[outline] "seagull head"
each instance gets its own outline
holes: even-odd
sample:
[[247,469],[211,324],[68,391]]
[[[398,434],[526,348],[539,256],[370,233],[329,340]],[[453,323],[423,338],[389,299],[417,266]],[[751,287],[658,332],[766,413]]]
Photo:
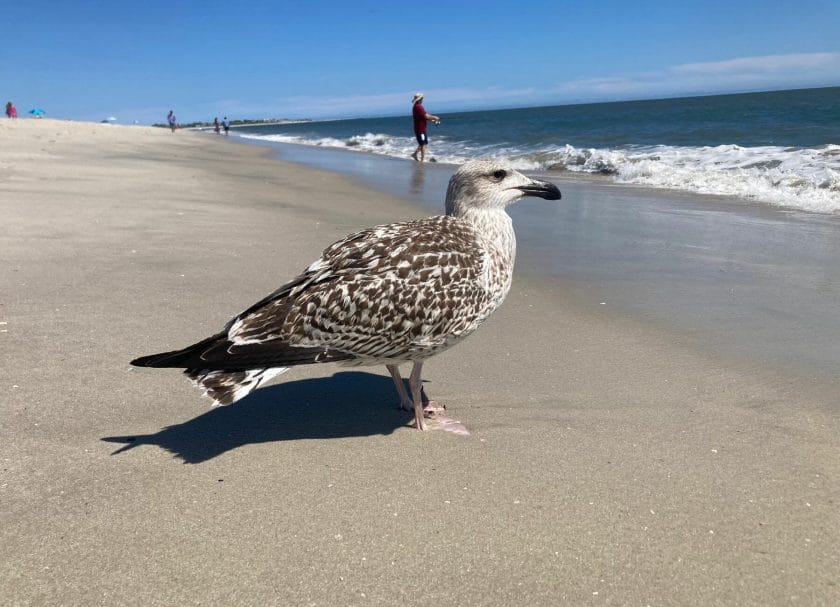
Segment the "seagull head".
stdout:
[[467,162],[454,173],[449,182],[446,199],[446,214],[459,216],[474,209],[503,209],[509,204],[521,198],[530,196],[543,198],[549,200],[559,200],[562,194],[554,184],[530,178],[504,164],[494,160],[481,159]]

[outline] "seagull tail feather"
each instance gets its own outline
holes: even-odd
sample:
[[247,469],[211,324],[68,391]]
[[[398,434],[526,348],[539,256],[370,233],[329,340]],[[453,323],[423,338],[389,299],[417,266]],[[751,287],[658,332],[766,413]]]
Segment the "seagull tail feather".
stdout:
[[188,369],[183,372],[192,380],[194,385],[203,390],[203,394],[213,400],[213,406],[229,405],[241,399],[254,390],[267,380],[288,370],[288,367],[276,367],[275,368],[244,370],[246,371],[229,371],[198,369]]
[[220,333],[183,349],[144,356],[132,360],[130,364],[137,367],[178,368],[192,370],[209,370],[231,372],[287,367],[317,363],[345,361],[355,358],[352,354],[323,347],[294,346],[280,340],[241,344],[235,344],[229,340],[226,333]]
[[149,355],[137,358],[130,362],[131,365],[139,367],[174,368],[184,368],[195,364],[194,358],[200,355],[204,350],[218,342],[220,339],[224,339],[224,334],[219,334],[210,337],[183,349]]

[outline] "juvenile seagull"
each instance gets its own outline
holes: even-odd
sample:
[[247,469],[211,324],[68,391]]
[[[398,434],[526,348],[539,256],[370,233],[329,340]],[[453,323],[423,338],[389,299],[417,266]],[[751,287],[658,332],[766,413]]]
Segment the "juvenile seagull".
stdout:
[[[528,195],[556,201],[562,197],[556,185],[532,179],[493,160],[475,160],[462,165],[449,180],[445,206],[446,215],[374,227],[350,235],[327,248],[304,272],[229,321],[221,332],[181,350],[141,357],[131,362],[134,366],[183,368],[186,375],[220,406],[230,404],[245,396],[266,380],[297,365],[328,362],[356,365],[385,364],[394,380],[403,407],[414,411],[416,428],[426,430],[421,392],[423,361],[465,339],[504,301],[511,284],[516,244],[512,223],[505,206]],[[397,367],[408,362],[413,364],[409,380],[410,396],[406,391]]]

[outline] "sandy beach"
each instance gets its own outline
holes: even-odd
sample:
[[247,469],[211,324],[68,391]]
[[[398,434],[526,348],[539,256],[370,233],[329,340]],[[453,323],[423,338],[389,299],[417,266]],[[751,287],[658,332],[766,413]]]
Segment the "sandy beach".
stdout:
[[[471,436],[413,430],[384,368],[304,367],[233,406],[213,409],[178,371],[130,368],[129,359],[195,342],[300,271],[328,245],[355,228],[427,215],[428,208],[373,189],[344,176],[266,157],[265,150],[200,133],[48,120],[4,120],[0,126],[0,603],[14,605],[585,605],[832,605],[840,602],[840,426],[835,379],[825,371],[782,373],[773,365],[719,355],[656,324],[586,301],[559,280],[546,280],[530,265],[537,256],[523,249],[509,300],[471,339],[426,364],[427,391],[470,429]],[[558,219],[541,201],[544,222]]]

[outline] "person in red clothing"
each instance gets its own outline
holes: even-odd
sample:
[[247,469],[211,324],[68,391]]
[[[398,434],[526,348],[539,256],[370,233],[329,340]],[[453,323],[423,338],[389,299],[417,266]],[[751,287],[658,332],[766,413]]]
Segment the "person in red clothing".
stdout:
[[427,127],[427,121],[431,120],[435,124],[439,124],[441,119],[437,116],[428,114],[422,104],[424,97],[422,93],[418,92],[414,96],[412,101],[413,105],[413,113],[414,133],[418,143],[418,146],[412,154],[412,158],[417,161],[423,162],[425,158],[425,151],[428,144]]

